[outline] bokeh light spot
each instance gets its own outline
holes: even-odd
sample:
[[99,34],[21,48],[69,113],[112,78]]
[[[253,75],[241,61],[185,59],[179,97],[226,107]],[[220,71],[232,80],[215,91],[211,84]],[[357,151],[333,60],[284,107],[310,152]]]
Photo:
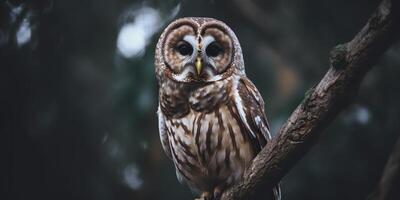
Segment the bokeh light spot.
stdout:
[[160,15],[158,11],[152,8],[145,7],[135,11],[132,11],[135,18],[134,22],[128,23],[122,26],[118,36],[117,43],[117,47],[119,51],[124,57],[129,58],[138,56],[143,55],[146,46],[150,41],[152,35],[158,30],[161,25],[161,20]]
[[21,24],[16,34],[17,43],[19,47],[22,46],[30,41],[32,32],[31,30],[30,23],[28,19],[29,18],[25,18]]

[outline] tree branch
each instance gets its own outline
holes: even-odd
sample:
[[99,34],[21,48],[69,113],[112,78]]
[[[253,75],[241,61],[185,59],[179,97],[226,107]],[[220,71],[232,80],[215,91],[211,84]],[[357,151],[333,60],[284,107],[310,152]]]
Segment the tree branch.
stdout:
[[226,191],[221,198],[223,200],[239,200],[265,198],[265,192],[272,190],[273,187],[278,184],[283,177],[305,154],[316,142],[317,138],[336,116],[342,110],[352,102],[363,78],[366,74],[377,61],[380,56],[393,44],[399,35],[399,2],[396,0],[383,0],[383,1],[359,33],[349,42],[338,46],[333,49],[330,56],[331,67],[320,82],[309,91],[307,92],[304,100],[295,110],[285,124],[281,127],[276,138],[269,142],[253,161],[252,165],[246,170],[243,180]]
[[400,190],[398,190],[398,188],[400,184],[400,137],[399,137],[387,162],[381,179],[376,189],[375,190],[368,199],[369,200],[396,200],[400,199]]

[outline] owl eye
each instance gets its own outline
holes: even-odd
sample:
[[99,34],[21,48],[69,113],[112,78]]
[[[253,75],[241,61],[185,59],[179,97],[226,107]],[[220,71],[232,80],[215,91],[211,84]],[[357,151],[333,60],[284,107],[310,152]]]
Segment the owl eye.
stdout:
[[193,50],[192,46],[188,43],[184,41],[180,42],[179,42],[177,46],[177,50],[180,54],[184,56],[191,55],[193,51]]
[[223,50],[221,46],[221,45],[216,42],[212,42],[211,45],[210,43],[206,49],[206,53],[208,56],[215,57],[217,56],[223,52]]

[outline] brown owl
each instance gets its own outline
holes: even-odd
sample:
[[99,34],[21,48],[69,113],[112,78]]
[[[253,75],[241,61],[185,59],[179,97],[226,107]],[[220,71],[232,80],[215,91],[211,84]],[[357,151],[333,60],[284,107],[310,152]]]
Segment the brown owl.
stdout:
[[[256,87],[246,76],[241,48],[238,40],[233,31],[223,22],[210,18],[182,18],[173,22],[164,30],[157,44],[155,58],[155,69],[159,87],[159,106],[158,113],[160,137],[163,148],[169,158],[173,160],[179,181],[186,184],[195,192],[201,194],[201,199],[218,199],[224,190],[241,179],[245,169],[249,166],[252,160],[271,137],[264,109],[264,102]],[[278,187],[267,194],[265,199],[279,199],[281,194]]]

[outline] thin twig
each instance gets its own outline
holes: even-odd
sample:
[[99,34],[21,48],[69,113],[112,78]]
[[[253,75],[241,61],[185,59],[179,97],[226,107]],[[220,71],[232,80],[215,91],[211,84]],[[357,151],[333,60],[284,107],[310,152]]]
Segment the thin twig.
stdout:
[[379,183],[377,187],[367,200],[399,200],[400,198],[400,192],[399,188],[400,184],[400,137],[399,137],[388,160],[384,169],[383,174]]

